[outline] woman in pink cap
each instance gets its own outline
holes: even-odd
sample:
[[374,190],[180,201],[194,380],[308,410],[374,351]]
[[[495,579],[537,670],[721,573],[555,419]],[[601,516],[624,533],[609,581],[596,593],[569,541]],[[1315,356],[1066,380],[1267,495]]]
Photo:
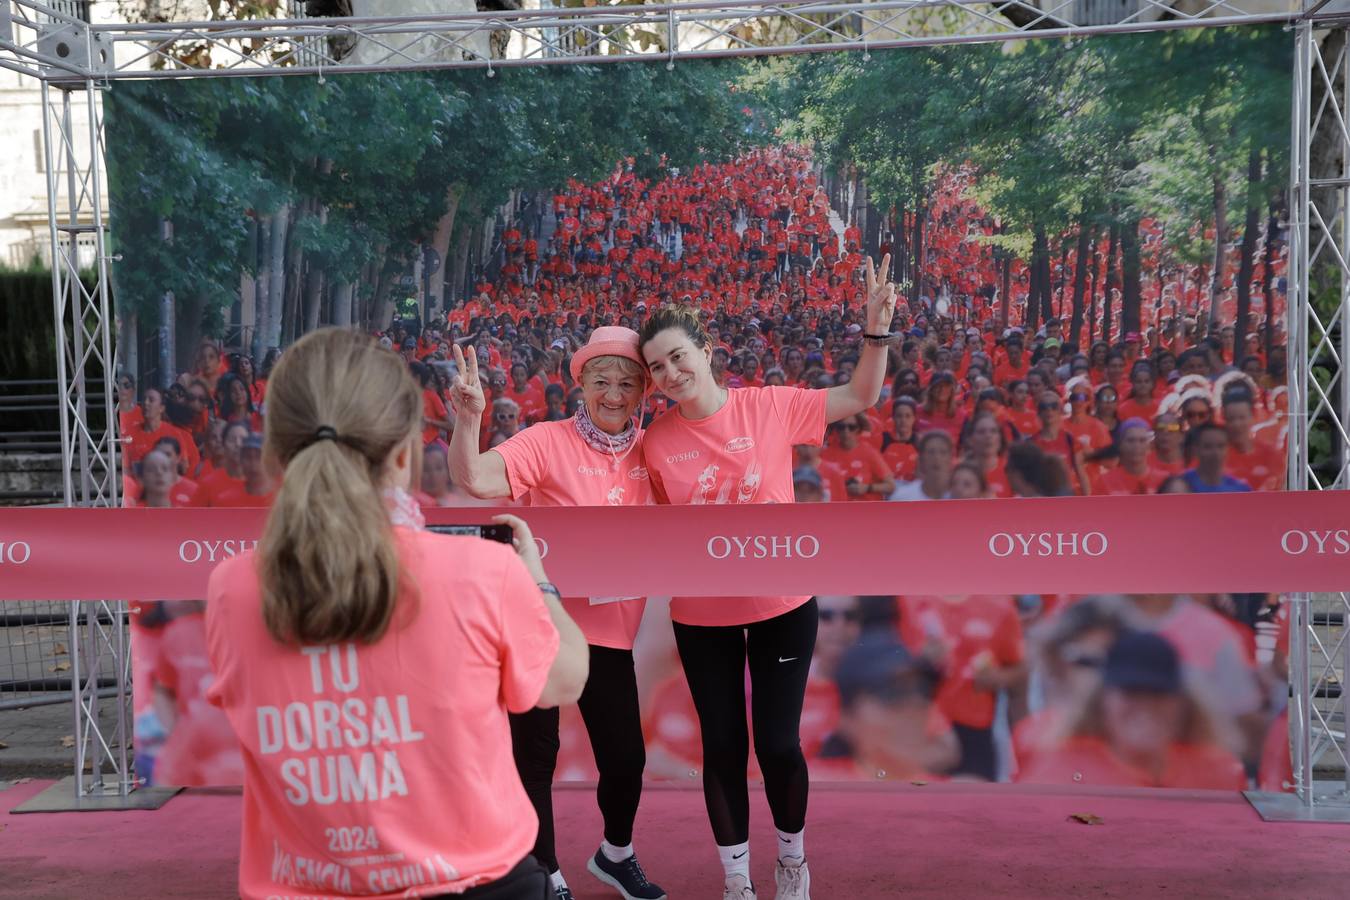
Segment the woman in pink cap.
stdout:
[[[583,401],[571,418],[529,426],[487,452],[479,453],[479,431],[485,403],[475,352],[453,349],[459,373],[451,391],[457,417],[449,457],[453,481],[479,499],[529,496],[529,505],[564,506],[643,505],[653,502],[635,415],[645,394],[646,374],[638,350],[638,334],[627,327],[599,327],[571,359],[571,376],[583,391]],[[592,675],[578,703],[595,755],[599,778],[596,797],[604,819],[604,841],[588,864],[589,871],[628,900],[660,900],[666,893],[647,879],[632,848],[632,834],[646,762],[632,649],[646,598],[566,598],[563,604],[587,637]],[[533,854],[549,869],[557,900],[572,898],[556,858],[550,790],[559,752],[559,710],[536,709],[511,717],[516,764],[541,823]]]
[[[724,900],[756,900],[749,867],[749,805],[746,778],[749,742],[745,712],[744,679],[748,661],[755,751],[778,835],[775,878],[778,900],[809,900],[809,878],[803,846],[809,779],[798,733],[818,622],[816,604],[810,596],[785,597],[674,598],[670,605],[677,645],[702,730],[704,797],[724,869]],[[695,309],[671,305],[656,311],[642,326],[641,349],[655,387],[678,405],[653,422],[644,437],[653,491],[659,502],[678,504],[794,503],[792,473],[794,444],[820,445],[827,425],[859,414],[877,402],[885,375],[896,289],[887,280],[891,258],[886,255],[877,274],[869,257],[865,268],[867,301],[863,351],[849,383],[820,390],[783,387],[729,389],[719,386],[711,370],[712,343]]]

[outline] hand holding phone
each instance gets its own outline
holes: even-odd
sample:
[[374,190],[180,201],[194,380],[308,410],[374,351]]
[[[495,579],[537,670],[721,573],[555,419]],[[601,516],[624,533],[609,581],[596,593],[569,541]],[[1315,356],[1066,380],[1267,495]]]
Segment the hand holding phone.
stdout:
[[433,533],[463,536],[471,536],[502,543],[513,543],[514,536],[510,527],[506,525],[430,525],[426,527]]
[[513,543],[520,558],[536,581],[542,583],[550,581],[543,568],[539,547],[525,521],[513,515],[503,514],[493,518],[493,521],[503,527],[509,528],[513,533]]

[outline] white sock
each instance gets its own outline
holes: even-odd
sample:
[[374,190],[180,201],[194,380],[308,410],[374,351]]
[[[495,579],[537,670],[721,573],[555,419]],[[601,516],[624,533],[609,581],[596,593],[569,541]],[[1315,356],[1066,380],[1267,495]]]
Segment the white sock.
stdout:
[[779,840],[779,860],[804,860],[804,830],[794,833],[788,833],[781,830],[777,832]]
[[549,879],[551,888],[556,891],[558,888],[567,887],[566,882],[560,870],[550,873]]
[[602,841],[601,850],[606,859],[613,863],[618,863],[627,859],[632,856],[634,852],[631,842],[628,845],[621,847],[613,845],[607,841]]
[[743,875],[748,881],[750,877],[749,842],[727,846],[719,845],[718,849],[726,878],[736,875]]

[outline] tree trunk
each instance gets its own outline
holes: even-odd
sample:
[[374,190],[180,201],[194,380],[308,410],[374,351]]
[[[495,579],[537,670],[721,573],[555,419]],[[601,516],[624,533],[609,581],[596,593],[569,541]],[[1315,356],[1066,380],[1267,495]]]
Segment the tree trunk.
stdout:
[[175,372],[191,372],[194,368],[197,349],[202,336],[202,317],[205,306],[204,300],[200,295],[187,294],[177,297],[174,310],[175,324],[174,332],[176,339],[174,358]]
[[1266,222],[1263,287],[1264,311],[1263,343],[1267,361],[1274,343],[1274,279],[1272,274],[1275,258],[1274,240],[1278,226],[1277,209],[1280,204],[1271,205],[1269,217]]
[[284,344],[289,345],[303,333],[302,278],[302,269],[303,255],[298,241],[294,239],[295,228],[310,212],[310,201],[305,201],[296,208],[296,216],[288,230],[288,239],[285,250],[285,301],[282,328]]
[[256,294],[255,307],[256,324],[252,344],[252,357],[260,364],[269,345],[267,341],[267,324],[270,318],[270,310],[272,299],[270,287],[272,283],[269,252],[272,226],[270,218],[258,219],[255,253],[258,261],[255,283]]
[[307,276],[304,309],[304,332],[307,333],[318,328],[320,324],[320,312],[322,308],[322,300],[324,292],[324,272],[319,266],[313,266]]
[[1000,320],[999,328],[1000,334],[1007,329],[1009,322],[1009,313],[1011,286],[1011,259],[1005,251],[1001,262]]
[[1210,306],[1208,318],[1210,333],[1216,331],[1219,319],[1219,309],[1225,265],[1225,248],[1228,238],[1227,205],[1226,189],[1221,177],[1212,178],[1214,201],[1215,229],[1215,245],[1210,284]]
[[465,288],[467,276],[471,236],[471,229],[465,229],[461,228],[461,232],[455,240],[453,271],[453,275],[450,287],[453,293],[452,298],[456,307],[462,305],[458,302],[466,298],[467,292]]
[[922,293],[922,279],[924,270],[923,261],[923,226],[926,215],[925,204],[922,200],[917,203],[914,216],[913,237],[912,245],[914,265],[911,281],[910,302],[911,308],[917,310],[920,297]]
[[1096,338],[1097,289],[1100,267],[1098,256],[1099,240],[1094,226],[1092,230],[1089,255],[1089,284],[1087,296],[1088,309],[1086,315],[1088,331],[1086,349],[1089,351]]
[[1117,283],[1116,273],[1117,253],[1120,240],[1120,224],[1113,220],[1110,231],[1104,283],[1101,328],[1102,339],[1109,344],[1112,338],[1113,300],[1112,293]]
[[285,308],[286,294],[286,262],[285,253],[291,207],[282,205],[272,217],[268,250],[269,283],[268,292],[269,296],[268,315],[265,326],[264,342],[267,349],[281,346],[281,325]]
[[1079,343],[1083,322],[1083,303],[1088,261],[1092,239],[1091,229],[1085,220],[1079,223],[1078,235],[1075,250],[1075,261],[1071,307],[1071,321],[1069,331],[1069,341],[1075,344]]
[[1041,321],[1046,322],[1054,316],[1053,305],[1053,295],[1054,287],[1051,266],[1051,254],[1047,237],[1045,244],[1041,262],[1042,268],[1042,294]]
[[1140,247],[1138,230],[1139,224],[1138,218],[1132,215],[1121,227],[1122,273],[1121,334],[1141,332],[1141,307],[1142,293]]
[[1260,221],[1260,209],[1258,203],[1258,188],[1262,175],[1262,161],[1260,147],[1253,146],[1248,150],[1247,207],[1244,221],[1238,274],[1234,353],[1233,363],[1240,367],[1244,356],[1250,316],[1251,284],[1255,262],[1255,249]]
[[371,321],[366,324],[373,330],[383,331],[388,328],[392,322],[394,310],[393,304],[389,299],[393,284],[388,256],[388,249],[386,245],[379,245],[375,253],[376,277],[375,290],[371,301],[370,316]]
[[1048,309],[1050,290],[1049,252],[1048,243],[1044,227],[1037,223],[1033,228],[1033,244],[1030,265],[1029,292],[1026,305],[1024,325],[1028,335],[1034,334],[1039,327],[1040,318],[1043,311]]
[[906,281],[909,277],[910,260],[908,254],[909,240],[907,215],[902,209],[898,214],[898,221],[892,235],[893,248],[892,252],[897,281]]
[[447,189],[446,199],[447,211],[440,219],[431,240],[431,247],[436,254],[440,268],[429,277],[429,291],[427,297],[428,319],[435,317],[446,308],[445,287],[447,273],[450,269],[450,248],[461,192],[457,186],[452,186]]
[[1058,284],[1056,290],[1057,295],[1056,300],[1057,306],[1053,314],[1062,320],[1065,309],[1065,296],[1068,268],[1067,264],[1069,251],[1069,242],[1066,238],[1061,240],[1061,253]]
[[354,283],[344,281],[338,283],[334,291],[331,319],[334,326],[346,328],[351,326],[353,319],[353,303]]
[[135,377],[137,385],[141,383],[141,374],[139,364],[140,355],[139,316],[135,311],[129,311],[125,318],[121,320],[118,341],[120,352],[121,368]]

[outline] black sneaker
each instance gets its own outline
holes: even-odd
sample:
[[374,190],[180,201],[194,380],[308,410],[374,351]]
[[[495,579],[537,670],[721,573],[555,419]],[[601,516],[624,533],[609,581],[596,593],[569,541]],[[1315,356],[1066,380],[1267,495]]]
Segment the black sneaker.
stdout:
[[665,900],[667,895],[663,889],[648,880],[635,854],[618,863],[611,862],[600,849],[596,854],[587,864],[588,870],[600,881],[614,888],[627,900]]

